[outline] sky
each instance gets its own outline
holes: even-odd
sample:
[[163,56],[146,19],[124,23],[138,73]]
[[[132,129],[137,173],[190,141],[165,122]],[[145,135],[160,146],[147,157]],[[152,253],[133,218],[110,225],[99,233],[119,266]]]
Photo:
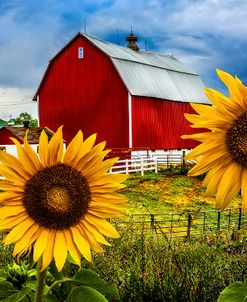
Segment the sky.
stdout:
[[38,115],[37,104],[31,101],[33,97],[50,59],[78,32],[84,32],[95,37],[121,45],[126,45],[125,37],[130,34],[131,26],[138,39],[138,44],[141,49],[173,55],[184,64],[199,74],[205,86],[213,88],[227,94],[227,90],[217,77],[215,69],[218,68],[237,76],[247,85],[247,0],[122,0],[0,0],[0,118],[8,120],[10,116],[15,117],[22,112],[28,112],[36,119]]

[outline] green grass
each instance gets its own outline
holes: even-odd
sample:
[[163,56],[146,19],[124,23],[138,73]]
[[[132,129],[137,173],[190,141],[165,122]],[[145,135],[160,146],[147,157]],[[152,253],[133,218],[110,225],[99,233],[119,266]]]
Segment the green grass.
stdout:
[[[159,173],[158,174],[150,173],[143,176],[139,175],[130,175],[129,179],[126,182],[127,186],[122,193],[129,197],[129,207],[128,214],[145,213],[169,213],[175,211],[193,211],[214,209],[215,199],[214,197],[205,197],[205,188],[202,187],[202,179],[194,178],[183,175],[178,175]],[[238,208],[240,202],[240,198],[236,197],[230,206]]]

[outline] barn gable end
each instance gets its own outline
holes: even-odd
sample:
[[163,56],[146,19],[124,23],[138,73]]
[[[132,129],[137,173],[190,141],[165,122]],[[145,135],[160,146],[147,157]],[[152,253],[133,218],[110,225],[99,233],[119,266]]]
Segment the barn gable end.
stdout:
[[[100,51],[86,39],[82,35],[78,34],[60,53],[51,60],[46,73],[37,92],[39,102],[40,126],[48,126],[52,129],[56,130],[60,125],[64,125],[64,137],[69,142],[80,128],[83,132],[85,137],[97,132],[99,141],[107,141],[109,146],[115,148],[128,147],[128,92],[111,62],[109,58]],[[79,48],[83,49],[83,58],[78,57]],[[119,132],[122,133],[120,137]]]

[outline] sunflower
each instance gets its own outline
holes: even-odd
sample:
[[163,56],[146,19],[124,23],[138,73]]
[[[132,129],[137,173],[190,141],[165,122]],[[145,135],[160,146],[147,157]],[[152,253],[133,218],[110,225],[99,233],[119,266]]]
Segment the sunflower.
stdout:
[[39,155],[36,154],[28,142],[26,133],[23,147],[15,138],[11,138],[17,147],[18,158],[4,152],[0,152],[0,174],[6,179],[0,182],[0,190],[5,191],[0,194],[0,230],[9,232],[4,239],[4,245],[15,243],[13,255],[19,256],[32,249],[34,263],[42,258],[42,271],[46,268],[54,258],[57,269],[61,271],[66,260],[68,252],[76,262],[80,266],[82,256],[91,262],[91,250],[102,253],[104,251],[99,243],[109,245],[103,235],[117,239],[120,235],[105,218],[120,217],[126,207],[127,198],[116,192],[125,186],[120,183],[127,179],[126,175],[112,175],[106,173],[118,158],[103,160],[110,150],[104,150],[105,142],[95,145],[96,135],[92,135],[83,142],[83,136],[80,130],[64,151],[63,145],[62,127],[60,127],[49,142],[45,130],[41,133],[39,141]]
[[216,206],[221,209],[226,208],[237,193],[241,190],[243,210],[247,208],[247,87],[243,85],[240,80],[223,71],[217,70],[218,75],[221,80],[227,87],[229,91],[229,98],[219,92],[212,89],[206,88],[205,92],[213,106],[198,104],[190,104],[198,114],[184,114],[188,121],[192,123],[191,128],[206,128],[210,131],[195,134],[182,136],[182,138],[190,139],[194,139],[202,143],[186,155],[185,160],[198,159],[197,164],[189,171],[189,175],[195,176],[203,173],[209,171],[202,184],[207,186],[206,192],[207,196],[216,195]]

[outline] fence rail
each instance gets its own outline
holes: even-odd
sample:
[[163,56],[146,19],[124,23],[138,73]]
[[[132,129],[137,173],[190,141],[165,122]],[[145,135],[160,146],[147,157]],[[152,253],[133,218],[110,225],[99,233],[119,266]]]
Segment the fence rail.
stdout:
[[202,235],[208,233],[223,231],[234,231],[247,227],[247,215],[240,209],[227,209],[223,211],[215,210],[206,211],[188,212],[179,213],[177,212],[165,214],[133,214],[128,216],[128,221],[123,222],[123,224],[128,224],[137,235],[139,231],[149,231],[154,232],[158,235],[165,235],[170,238],[183,237],[189,238],[195,236]]
[[142,177],[143,176],[145,171],[149,171],[154,170],[156,174],[157,172],[157,159],[149,158],[137,158],[139,159],[134,159],[118,160],[114,166],[110,169],[109,173],[113,174],[116,173],[126,173],[126,174],[134,172],[141,172]]

